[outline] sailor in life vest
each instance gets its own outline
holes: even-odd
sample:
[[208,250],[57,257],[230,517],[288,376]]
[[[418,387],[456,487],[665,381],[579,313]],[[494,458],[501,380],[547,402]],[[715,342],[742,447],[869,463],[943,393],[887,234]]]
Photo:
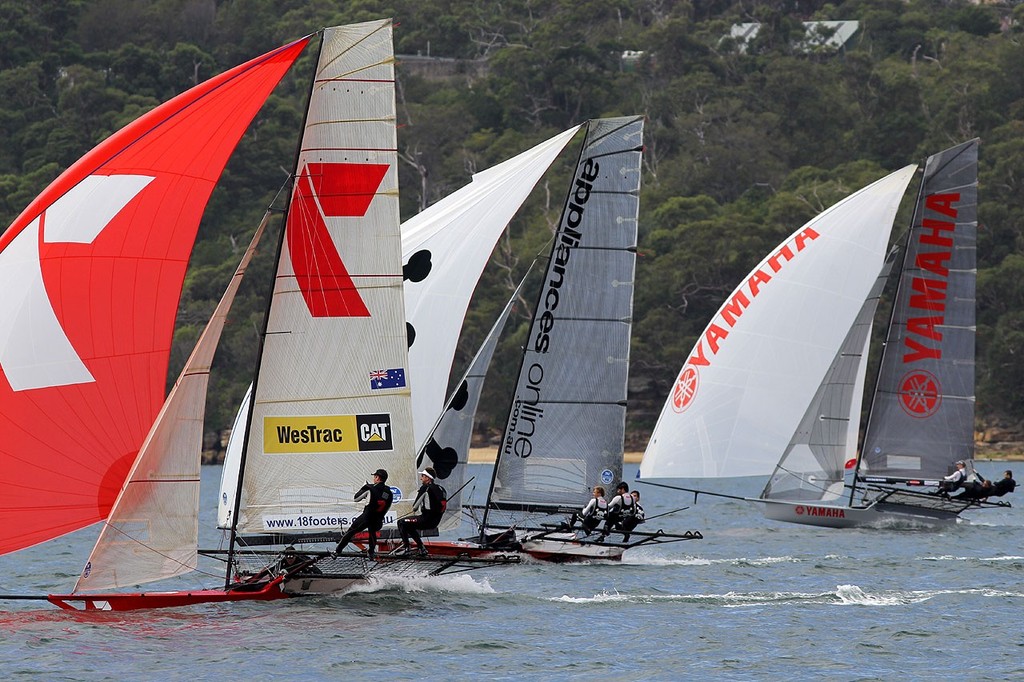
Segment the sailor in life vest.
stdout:
[[402,545],[394,553],[399,554],[410,553],[410,538],[415,541],[418,555],[424,556],[428,554],[423,542],[419,531],[437,528],[445,511],[447,503],[447,494],[443,487],[435,482],[436,473],[432,467],[428,467],[419,472],[422,484],[418,491],[413,507],[413,515],[399,520],[397,526],[402,539]]
[[959,460],[955,464],[956,469],[953,473],[943,478],[938,485],[938,494],[947,495],[961,487],[965,482],[967,475],[965,470],[966,464],[963,460]]
[[[604,539],[611,530],[622,530],[622,523],[628,517],[632,517],[634,512],[634,499],[629,493],[629,488],[627,482],[623,481],[616,486],[616,494],[609,503],[604,526],[600,540]],[[631,530],[637,524],[633,523],[627,530]],[[628,533],[624,536],[628,539]]]
[[569,528],[572,529],[577,522],[581,522],[581,526],[585,534],[589,534],[605,519],[608,507],[608,504],[605,498],[605,489],[601,486],[595,486],[592,491],[593,496],[583,508],[580,512],[574,512],[569,523]]

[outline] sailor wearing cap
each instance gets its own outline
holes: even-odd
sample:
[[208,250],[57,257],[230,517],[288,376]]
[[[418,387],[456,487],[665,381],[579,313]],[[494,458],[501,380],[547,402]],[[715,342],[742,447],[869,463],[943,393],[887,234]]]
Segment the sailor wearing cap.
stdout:
[[385,515],[392,505],[393,495],[391,489],[385,484],[389,473],[383,469],[378,469],[373,474],[374,484],[367,483],[353,496],[357,502],[369,496],[369,500],[360,515],[354,519],[351,525],[339,542],[335,554],[340,553],[349,543],[356,533],[366,530],[368,535],[367,550],[367,556],[371,559],[375,558],[377,533],[383,525]]
[[938,483],[938,493],[947,498],[949,493],[962,486],[966,479],[966,464],[964,460],[958,460],[955,464],[955,470],[950,475],[946,476]]

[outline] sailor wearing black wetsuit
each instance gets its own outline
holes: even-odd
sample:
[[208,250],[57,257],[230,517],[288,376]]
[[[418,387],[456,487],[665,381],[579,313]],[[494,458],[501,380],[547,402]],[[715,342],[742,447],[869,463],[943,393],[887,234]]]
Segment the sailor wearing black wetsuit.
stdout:
[[388,473],[383,469],[378,469],[373,475],[374,481],[372,485],[367,482],[354,496],[355,501],[360,501],[368,495],[369,499],[361,514],[353,520],[351,525],[339,542],[336,553],[340,553],[358,532],[366,530],[368,535],[368,549],[367,554],[370,559],[374,558],[376,549],[377,532],[382,528],[385,516],[392,504],[393,494],[391,490],[386,484]]
[[407,553],[410,549],[410,538],[415,541],[419,555],[426,555],[427,551],[422,541],[419,531],[436,528],[440,522],[446,506],[446,495],[444,489],[434,481],[435,477],[435,469],[427,467],[419,472],[422,484],[417,493],[413,508],[413,515],[399,520],[397,525],[402,539],[401,553]]

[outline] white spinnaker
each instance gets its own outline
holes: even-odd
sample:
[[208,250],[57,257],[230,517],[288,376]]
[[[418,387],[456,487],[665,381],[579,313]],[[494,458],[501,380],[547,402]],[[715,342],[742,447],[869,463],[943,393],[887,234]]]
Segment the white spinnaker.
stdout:
[[[408,262],[413,255],[425,250],[430,252],[431,268],[427,277],[419,282],[405,281],[405,307],[407,320],[416,331],[416,339],[409,351],[409,383],[415,385],[412,395],[414,431],[420,448],[441,413],[456,348],[468,305],[477,283],[497,240],[535,185],[578,130],[577,125],[504,162],[474,175],[472,182],[401,224],[403,262]],[[227,528],[234,507],[239,463],[250,398],[248,391],[240,406],[226,450],[218,506],[218,527]]]
[[[253,406],[242,479],[249,509],[236,520],[239,532],[337,530],[363,506],[353,501],[354,492],[381,466],[392,474],[387,483],[397,490],[394,515],[407,512],[415,482],[411,403],[407,382],[394,380],[408,368],[400,243],[393,51],[390,19],[325,30],[297,166],[297,171],[253,398]],[[374,385],[376,372],[386,373],[388,386]]]
[[448,383],[457,344],[470,299],[497,240],[540,178],[578,130],[576,126],[504,162],[474,175],[470,183],[402,224],[402,256],[405,262],[423,250],[431,253],[432,269],[423,281],[407,281],[405,285],[406,316],[417,334],[409,351],[411,380],[413,385],[414,430],[418,449],[422,446],[444,407]]
[[869,292],[883,261],[896,211],[916,168],[910,165],[866,187],[826,210],[794,233],[752,270],[725,302],[699,338],[661,412],[640,467],[641,479],[729,477],[771,474]]

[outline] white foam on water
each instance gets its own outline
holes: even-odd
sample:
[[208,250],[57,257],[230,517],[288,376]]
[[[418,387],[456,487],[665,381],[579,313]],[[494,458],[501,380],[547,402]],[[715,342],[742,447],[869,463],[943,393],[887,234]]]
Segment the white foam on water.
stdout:
[[468,575],[442,575],[440,576],[391,576],[373,577],[364,583],[353,585],[347,592],[352,593],[370,593],[386,591],[398,591],[408,593],[476,594],[495,594],[494,590],[486,578],[478,580]]

